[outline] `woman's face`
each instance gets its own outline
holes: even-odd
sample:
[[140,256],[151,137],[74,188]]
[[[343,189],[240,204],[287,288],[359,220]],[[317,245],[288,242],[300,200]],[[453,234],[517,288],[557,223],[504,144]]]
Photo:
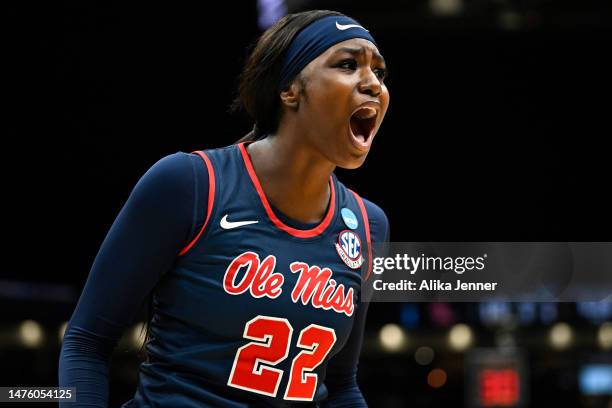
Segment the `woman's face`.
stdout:
[[355,38],[336,44],[312,61],[302,70],[300,83],[304,86],[300,95],[297,113],[299,123],[308,128],[308,142],[330,161],[342,168],[357,168],[364,162],[374,137],[377,132],[384,117],[389,103],[389,93],[384,83],[386,72],[385,62],[375,45],[368,40]]

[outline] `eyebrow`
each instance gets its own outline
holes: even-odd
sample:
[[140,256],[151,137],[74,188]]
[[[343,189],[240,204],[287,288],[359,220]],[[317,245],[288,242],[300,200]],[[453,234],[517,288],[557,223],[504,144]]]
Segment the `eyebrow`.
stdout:
[[[347,52],[347,53],[355,55],[360,54],[364,54],[365,52],[365,47],[353,48],[348,47],[344,47],[339,49],[335,52]],[[373,51],[373,57],[380,60],[381,61],[386,64],[386,62],[383,56],[379,53],[374,50]]]

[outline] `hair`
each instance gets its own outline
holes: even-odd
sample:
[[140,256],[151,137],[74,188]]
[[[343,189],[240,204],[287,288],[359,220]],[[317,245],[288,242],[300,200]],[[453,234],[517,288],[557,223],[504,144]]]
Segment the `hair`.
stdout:
[[[293,14],[286,15],[269,28],[259,37],[246,61],[244,68],[239,77],[238,94],[231,106],[232,111],[244,110],[254,122],[254,129],[235,143],[258,139],[263,135],[277,131],[282,112],[278,90],[278,85],[283,57],[286,51],[294,38],[304,27],[321,18],[334,15],[344,15],[338,12],[327,10],[312,10]],[[296,77],[292,77],[289,81],[290,84]]]
[[[266,134],[275,132],[278,127],[281,115],[281,108],[278,90],[278,84],[283,56],[294,38],[304,27],[321,18],[334,15],[344,15],[338,12],[327,10],[312,10],[288,15],[281,19],[263,33],[256,42],[248,57],[243,70],[239,77],[238,94],[232,103],[230,108],[233,112],[244,109],[254,122],[253,130],[235,143],[254,140]],[[145,306],[145,323],[140,334],[144,331],[144,341],[138,352],[139,356],[148,361],[149,356],[146,350],[146,345],[150,338],[150,327],[153,314],[153,294],[157,286],[152,289],[144,302]],[[290,82],[297,78],[303,83],[303,79],[298,74],[295,78],[290,78]]]

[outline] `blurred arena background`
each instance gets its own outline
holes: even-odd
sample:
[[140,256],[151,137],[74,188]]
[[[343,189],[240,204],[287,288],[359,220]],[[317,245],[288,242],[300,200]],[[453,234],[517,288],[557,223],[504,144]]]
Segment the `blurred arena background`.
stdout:
[[[607,1],[531,0],[297,1],[265,0],[181,4],[169,2],[43,2],[22,4],[4,14],[11,27],[5,63],[16,70],[6,81],[18,90],[9,97],[8,144],[3,162],[8,246],[0,281],[0,385],[55,386],[63,327],[71,315],[100,243],[138,178],[163,155],[231,144],[251,128],[247,118],[227,113],[247,48],[263,29],[285,13],[315,8],[335,9],[356,18],[374,34],[389,65],[390,110],[366,163],[360,170],[337,172],[343,182],[385,209],[392,225],[392,241],[604,241],[610,238],[610,101],[612,65],[610,61],[611,2]],[[371,407],[612,407],[612,303],[379,303],[371,306],[359,374],[360,386]],[[135,392],[141,321],[137,319],[117,346],[110,367],[111,407],[130,399]]]

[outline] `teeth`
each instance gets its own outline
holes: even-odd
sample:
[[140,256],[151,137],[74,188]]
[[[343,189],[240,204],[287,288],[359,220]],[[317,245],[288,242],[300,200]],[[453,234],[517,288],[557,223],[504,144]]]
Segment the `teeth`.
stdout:
[[367,108],[362,108],[358,110],[355,114],[356,118],[361,119],[368,119],[373,117],[376,115],[376,111],[374,108],[366,107]]

